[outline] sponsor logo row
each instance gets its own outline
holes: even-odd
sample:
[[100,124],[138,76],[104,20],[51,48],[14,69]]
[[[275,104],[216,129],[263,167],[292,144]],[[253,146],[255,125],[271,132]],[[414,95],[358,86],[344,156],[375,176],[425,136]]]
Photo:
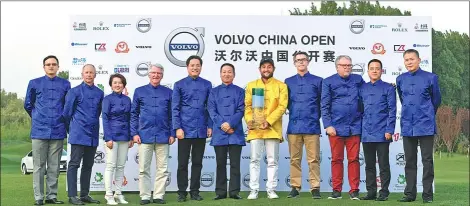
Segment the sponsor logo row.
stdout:
[[405,25],[404,26],[403,22],[399,22],[398,21],[396,25],[390,25],[392,26],[381,24],[371,24],[367,25],[365,21],[366,20],[360,19],[356,20],[353,20],[350,24],[350,31],[355,34],[359,34],[363,33],[366,29],[372,29],[370,30],[379,29],[384,29],[388,30],[392,32],[404,33],[409,32],[429,32],[428,24],[424,23],[417,23]]

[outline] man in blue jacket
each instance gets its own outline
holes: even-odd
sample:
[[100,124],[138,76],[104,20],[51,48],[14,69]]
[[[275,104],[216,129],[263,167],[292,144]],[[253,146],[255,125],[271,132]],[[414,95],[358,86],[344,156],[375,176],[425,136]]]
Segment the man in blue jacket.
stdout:
[[65,96],[71,87],[70,82],[57,76],[59,65],[59,61],[56,56],[51,55],[43,58],[43,67],[46,75],[29,81],[24,104],[24,108],[28,114],[32,119],[32,124],[30,136],[32,140],[33,166],[33,187],[35,199],[35,205],[43,205],[44,193],[44,178],[47,167],[46,188],[46,204],[62,204],[65,202],[57,200],[58,180],[60,168],[60,160],[62,155],[63,145],[63,141],[66,136],[66,126],[61,117],[65,102]]
[[404,63],[408,71],[397,77],[397,90],[400,101],[402,105],[402,112],[400,122],[406,163],[405,170],[406,185],[403,198],[398,201],[403,202],[411,202],[415,200],[417,191],[416,185],[417,179],[417,151],[418,141],[420,145],[423,168],[423,179],[422,177],[423,189],[422,198],[424,203],[431,203],[433,200],[433,183],[434,177],[433,152],[434,136],[437,132],[436,125],[436,113],[441,103],[441,95],[437,75],[423,70],[419,66],[421,61],[418,50],[410,49],[403,53]]
[[313,198],[317,199],[321,199],[320,192],[320,133],[320,102],[323,78],[310,74],[308,70],[309,59],[307,52],[299,52],[294,55],[294,64],[297,69],[297,74],[284,80],[288,87],[289,101],[288,100],[289,120],[287,130],[290,158],[290,184],[292,189],[287,198],[294,198],[298,196],[301,189],[301,178],[302,174],[301,169],[301,162],[303,153],[302,148],[305,143],[309,173],[310,190]]
[[227,197],[227,174],[226,170],[227,164],[227,154],[229,154],[230,162],[230,172],[229,197],[233,199],[242,199],[239,195],[240,189],[240,163],[242,147],[246,145],[245,140],[242,121],[244,115],[245,101],[245,91],[238,86],[233,84],[235,73],[234,64],[226,63],[221,66],[220,73],[222,84],[212,89],[208,101],[208,111],[213,123],[213,136],[211,140],[211,146],[214,146],[216,157],[217,166],[216,179],[216,196],[214,200],[223,199]]
[[211,137],[212,133],[212,121],[209,117],[207,109],[207,101],[212,85],[209,81],[200,77],[200,74],[203,61],[199,56],[194,55],[189,57],[186,61],[188,76],[178,81],[174,85],[172,99],[172,121],[173,127],[176,131],[176,135],[178,139],[178,167],[177,171],[178,193],[178,201],[182,202],[186,201],[188,182],[188,164],[190,153],[192,158],[190,192],[191,199],[199,201],[203,199],[199,194],[201,172],[203,156],[205,149],[206,138]]
[[[389,146],[392,141],[392,136],[395,130],[396,114],[396,94],[394,86],[381,80],[382,70],[382,62],[377,59],[372,59],[368,64],[368,74],[371,81],[363,85],[360,89],[360,96],[361,104],[363,108],[361,142],[362,140],[365,162],[367,196],[361,198],[361,200],[372,200],[383,201],[388,200],[390,179],[389,150]],[[379,192],[379,197],[377,197],[376,168],[376,155],[377,155],[380,172],[381,188]]]
[[[99,141],[99,129],[100,127],[99,118],[102,111],[102,103],[104,96],[104,92],[93,84],[96,77],[96,70],[93,64],[88,64],[83,66],[82,71],[83,82],[79,85],[73,88],[67,93],[63,115],[66,122],[69,123],[69,137],[68,142],[71,146],[71,151],[67,173],[67,180],[69,203],[76,205],[84,205],[84,203],[100,203],[89,196],[90,180],[95,155]],[[83,161],[80,177],[80,198],[77,197],[77,171],[80,166],[81,161]]]
[[351,74],[352,70],[352,61],[350,57],[345,55],[339,55],[335,62],[337,73],[325,79],[322,84],[321,105],[322,120],[326,133],[329,137],[332,158],[331,163],[332,183],[333,191],[331,195],[328,199],[335,199],[342,198],[341,195],[343,179],[343,169],[344,147],[346,147],[348,163],[348,176],[350,188],[349,193],[351,200],[359,200],[359,189],[360,171],[359,156],[360,146],[361,124],[362,115],[359,108],[359,88],[364,82],[361,76],[356,74]]
[[131,134],[136,142],[139,146],[139,187],[141,200],[140,205],[150,204],[151,192],[150,186],[151,182],[151,172],[150,168],[154,151],[156,159],[156,177],[154,183],[152,203],[165,204],[164,196],[166,187],[166,182],[168,178],[168,168],[169,146],[175,142],[175,134],[171,123],[172,117],[171,112],[172,90],[160,84],[164,74],[164,69],[162,65],[158,64],[153,64],[150,68],[148,76],[151,83],[137,88],[134,93],[131,111]]

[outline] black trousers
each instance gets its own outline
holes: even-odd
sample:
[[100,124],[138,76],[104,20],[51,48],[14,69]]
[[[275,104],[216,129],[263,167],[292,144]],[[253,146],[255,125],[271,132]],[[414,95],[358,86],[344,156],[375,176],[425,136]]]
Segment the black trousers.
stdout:
[[191,150],[191,161],[192,163],[191,170],[190,194],[198,194],[199,192],[203,157],[205,149],[206,139],[204,138],[189,138],[187,139],[178,139],[178,165],[177,174],[178,194],[186,196],[187,195],[188,179],[188,168],[190,152]]
[[403,143],[406,163],[405,166],[405,171],[406,185],[404,193],[409,198],[416,199],[417,191],[417,152],[418,140],[421,151],[421,155],[423,167],[423,173],[422,178],[423,188],[422,199],[433,199],[433,186],[432,186],[434,179],[433,152],[434,140],[434,136],[420,136],[418,137],[403,137]]
[[71,153],[67,171],[67,177],[68,197],[77,197],[77,171],[80,167],[80,163],[83,159],[80,177],[80,197],[84,197],[89,194],[91,173],[92,172],[92,168],[94,164],[94,160],[97,147],[86,146],[82,145],[78,145],[72,144],[71,147]]
[[216,177],[216,186],[215,191],[216,195],[227,196],[227,170],[226,172],[227,164],[227,154],[229,154],[230,162],[230,171],[229,194],[231,196],[238,195],[240,191],[240,184],[241,180],[240,175],[240,163],[242,147],[241,145],[227,145],[223,146],[214,146],[216,157],[217,166]]
[[378,159],[380,175],[381,183],[381,189],[378,194],[382,196],[388,197],[389,193],[390,178],[391,178],[389,159],[389,148],[390,142],[371,142],[369,143],[363,143],[364,156],[365,160],[366,182],[366,188],[368,192],[368,196],[376,197],[377,190],[376,175],[376,153]]

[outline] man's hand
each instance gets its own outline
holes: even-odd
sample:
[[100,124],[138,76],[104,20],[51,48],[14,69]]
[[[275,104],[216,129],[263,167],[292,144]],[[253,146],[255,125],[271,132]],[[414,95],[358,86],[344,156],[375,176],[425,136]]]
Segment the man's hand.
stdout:
[[169,145],[171,145],[175,142],[175,138],[171,136],[170,135],[169,141]]
[[106,146],[110,149],[114,148],[113,147],[113,142],[111,139],[110,141],[106,142]]
[[231,134],[235,133],[234,132],[233,128],[231,128],[227,131],[226,132],[226,133]]
[[136,135],[133,137],[134,143],[141,144],[141,140],[139,135]]
[[[134,142],[135,141],[131,140],[129,142],[128,148],[132,148],[134,146]],[[139,139],[140,139],[140,138],[139,137]]]
[[184,132],[181,128],[176,130],[176,135],[178,139],[183,139],[184,137]]
[[254,120],[251,120],[247,122],[247,127],[249,130],[253,130],[254,128],[253,129]]
[[327,127],[326,130],[327,135],[332,136],[336,136],[336,131],[334,127],[330,126],[331,127]]
[[389,133],[385,133],[385,136],[386,140],[391,140],[392,136],[393,135]]
[[208,128],[207,131],[207,136],[208,138],[212,137],[212,128]]
[[231,128],[228,122],[224,122],[221,126],[221,129],[225,132],[226,132]]
[[270,126],[272,126],[266,121],[265,121],[261,124],[260,128],[261,130],[265,130],[266,129]]

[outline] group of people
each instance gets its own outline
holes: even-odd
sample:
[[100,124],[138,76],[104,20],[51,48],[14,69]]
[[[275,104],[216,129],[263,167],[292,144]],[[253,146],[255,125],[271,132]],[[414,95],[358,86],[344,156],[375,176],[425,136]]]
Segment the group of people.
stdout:
[[[279,146],[284,140],[282,132],[282,116],[289,110],[287,135],[290,157],[290,182],[292,189],[287,198],[299,197],[301,188],[301,164],[304,144],[306,149],[311,196],[315,199],[320,199],[320,152],[321,118],[330,144],[331,152],[332,193],[327,199],[337,199],[342,197],[344,147],[346,147],[348,165],[349,197],[354,200],[371,200],[384,201],[388,199],[390,178],[389,147],[395,129],[397,93],[402,106],[401,127],[406,163],[405,169],[406,185],[404,196],[399,202],[411,202],[416,200],[417,162],[417,146],[420,145],[423,167],[423,203],[433,202],[433,136],[436,132],[435,114],[441,101],[437,75],[420,69],[419,51],[411,49],[404,52],[404,63],[408,71],[397,77],[396,85],[381,81],[382,61],[375,59],[369,61],[367,71],[370,81],[366,83],[360,75],[352,74],[352,59],[347,55],[337,56],[335,63],[337,73],[324,79],[310,73],[308,69],[309,62],[308,53],[298,52],[293,57],[297,73],[283,82],[273,77],[275,68],[273,59],[265,58],[260,61],[259,68],[261,78],[248,83],[245,89],[233,84],[236,70],[234,64],[226,63],[220,66],[221,84],[213,88],[212,83],[200,76],[203,61],[198,55],[190,56],[186,61],[188,76],[176,82],[172,90],[160,84],[164,74],[164,66],[155,63],[148,69],[149,84],[136,88],[131,100],[124,91],[127,79],[121,74],[112,74],[108,81],[113,92],[105,97],[103,91],[94,85],[96,70],[92,64],[85,64],[82,69],[83,83],[71,89],[70,82],[57,76],[60,61],[54,56],[47,56],[43,61],[45,76],[31,80],[28,86],[24,107],[32,119],[31,133],[33,156],[33,186],[36,206],[44,204],[44,176],[47,175],[45,204],[64,204],[57,197],[60,156],[67,133],[71,152],[67,170],[67,181],[69,204],[100,203],[89,195],[90,179],[96,151],[99,141],[100,115],[104,133],[106,165],[104,179],[107,205],[127,204],[121,190],[125,182],[123,175],[128,149],[138,143],[140,205],[152,203],[165,204],[164,198],[168,171],[169,148],[178,138],[178,167],[177,172],[178,202],[187,201],[188,187],[191,200],[203,200],[199,193],[203,156],[207,138],[211,138],[210,145],[214,147],[217,166],[216,173],[215,200],[229,198],[240,199],[240,163],[242,147],[250,142],[250,193],[246,199],[257,199],[259,191],[260,161],[266,152],[267,166],[266,196],[272,200],[280,197],[276,194],[279,153]],[[367,195],[359,197],[360,168],[359,155],[361,141],[364,151]],[[156,159],[156,174],[151,194],[151,162],[154,154]],[[377,196],[376,171],[376,155],[379,163],[381,188]],[[80,197],[77,196],[77,171],[80,167],[82,161],[80,179]],[[227,154],[230,160],[230,178],[227,189]],[[249,134],[245,137],[242,120],[246,123]],[[188,182],[188,164],[191,157],[191,176]]]

